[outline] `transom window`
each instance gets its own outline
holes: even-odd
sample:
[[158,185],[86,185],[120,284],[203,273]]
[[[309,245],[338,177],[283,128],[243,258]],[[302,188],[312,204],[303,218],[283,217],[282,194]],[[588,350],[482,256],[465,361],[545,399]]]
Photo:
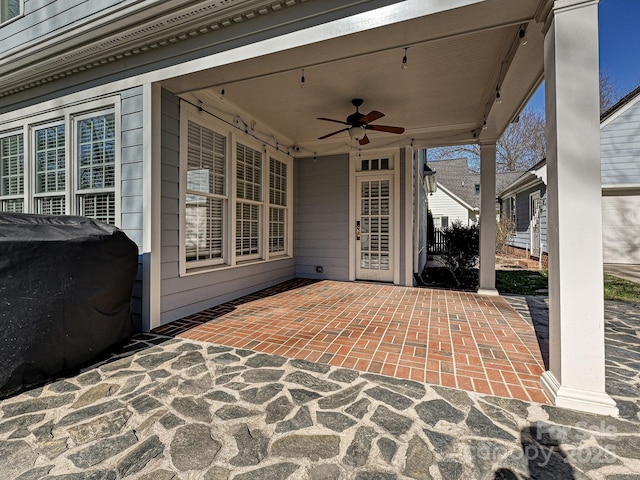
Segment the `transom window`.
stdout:
[[7,22],[21,15],[22,9],[23,0],[0,0],[0,24]]
[[360,171],[369,171],[386,170],[393,169],[390,157],[383,157],[381,158],[363,159],[360,163]]
[[239,132],[220,121],[202,115],[188,106],[183,106],[181,112],[181,168],[187,171],[182,176],[183,199],[181,243],[184,254],[180,269],[183,273],[206,266],[234,266],[249,261],[267,260],[280,256],[291,255],[290,226],[290,161],[282,152],[273,152],[249,135]]
[[56,215],[80,215],[90,217],[111,224],[116,224],[117,218],[116,212],[117,132],[115,109],[79,114],[65,112],[57,119],[44,123],[38,118],[26,120],[19,131],[0,133],[0,210],[4,211]]

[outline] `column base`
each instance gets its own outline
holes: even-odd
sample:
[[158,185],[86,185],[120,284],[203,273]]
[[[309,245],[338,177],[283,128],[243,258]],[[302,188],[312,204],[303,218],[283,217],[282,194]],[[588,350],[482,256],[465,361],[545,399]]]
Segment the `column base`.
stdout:
[[480,288],[476,291],[478,295],[495,296],[499,296],[499,292],[494,288]]
[[603,392],[580,390],[562,386],[550,371],[546,371],[541,378],[541,383],[544,389],[554,404],[559,407],[591,413],[618,417],[619,412],[615,402],[609,395]]

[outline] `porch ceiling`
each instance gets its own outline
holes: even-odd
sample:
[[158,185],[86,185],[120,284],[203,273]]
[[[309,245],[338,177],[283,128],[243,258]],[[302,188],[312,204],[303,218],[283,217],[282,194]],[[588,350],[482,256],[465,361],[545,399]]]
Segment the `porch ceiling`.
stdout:
[[[319,142],[318,137],[342,128],[340,124],[316,120],[321,117],[343,120],[354,111],[350,100],[357,97],[365,100],[361,111],[379,110],[386,115],[375,124],[403,126],[406,130],[402,136],[370,131],[368,148],[415,145],[419,147],[466,143],[498,137],[526,102],[543,77],[543,43],[542,26],[533,20],[540,0],[485,0],[478,3],[398,23],[239,62],[165,81],[164,86],[191,101],[202,100],[207,105],[215,103],[224,87],[226,101],[215,108],[231,109],[231,104],[250,115],[259,129],[263,125],[274,131],[280,142],[301,147],[300,155],[323,154],[349,150],[352,146],[347,131]],[[518,32],[521,25],[527,29],[528,45],[520,46]],[[404,71],[400,65],[407,46],[408,68]],[[496,85],[500,85],[502,103],[495,104]],[[300,89],[300,76],[304,67],[305,87]],[[486,114],[488,129],[481,129]]]

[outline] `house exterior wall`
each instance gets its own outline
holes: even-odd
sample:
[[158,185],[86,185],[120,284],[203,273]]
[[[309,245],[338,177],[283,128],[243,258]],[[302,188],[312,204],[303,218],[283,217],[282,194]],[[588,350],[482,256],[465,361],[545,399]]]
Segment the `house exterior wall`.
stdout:
[[110,9],[115,6],[134,3],[132,0],[103,0],[99,1],[83,0],[24,0],[23,16],[0,29],[0,57],[18,44],[23,48],[49,39],[54,34],[68,30],[76,24]]
[[[143,210],[143,128],[142,87],[138,86],[124,90],[111,92],[106,96],[94,97],[87,95],[69,102],[44,102],[7,116],[7,121],[0,121],[0,134],[6,131],[16,131],[16,125],[21,124],[20,128],[29,127],[42,122],[43,117],[62,121],[63,115],[73,117],[77,114],[87,111],[98,111],[111,108],[119,115],[119,148],[116,152],[116,178],[115,195],[117,195],[115,225],[123,230],[131,240],[135,242],[140,252],[138,273],[132,296],[132,316],[134,326],[139,328],[142,323],[142,308],[143,288],[142,284]],[[33,166],[35,162],[32,152],[26,156],[24,161]],[[71,188],[73,173],[69,172],[70,177],[66,183],[66,189]],[[76,146],[71,140],[68,151],[75,150]],[[33,213],[36,206],[32,205],[26,213]],[[67,210],[67,214],[79,212]],[[65,119],[66,128],[70,126]],[[67,209],[73,207],[67,204]]]
[[230,267],[213,268],[207,271],[180,273],[180,246],[179,242],[180,222],[180,149],[179,145],[180,125],[180,104],[178,98],[168,91],[162,90],[162,124],[161,169],[162,182],[161,197],[161,293],[160,306],[161,314],[160,323],[164,324],[188,315],[289,279],[295,277],[295,260],[290,257],[264,262],[249,263]]
[[633,105],[601,128],[601,176],[603,186],[630,185],[640,186],[640,100]]
[[475,219],[475,213],[464,206],[454,199],[440,188],[438,188],[433,194],[428,196],[428,206],[431,211],[434,218],[448,217],[448,224],[450,225],[458,220],[463,225],[470,225]]
[[[530,195],[535,192],[539,191],[541,200],[546,203],[546,185],[541,183],[516,194],[516,230],[515,234],[509,242],[512,247],[525,250],[531,250],[530,209]],[[547,221],[546,206],[543,204],[541,215],[541,230],[542,252],[548,253],[547,237]]]
[[636,97],[626,109],[622,106],[622,110],[601,127],[601,174],[603,189],[602,209],[603,219],[603,251],[605,263],[617,263],[640,264],[640,97]]
[[604,263],[640,264],[640,188],[624,194],[617,193],[610,196],[605,190],[602,203],[603,219],[603,243]]
[[[296,159],[294,165],[295,202],[294,207],[294,255],[296,259],[296,275],[305,278],[317,278],[349,281],[349,156],[345,154],[314,158],[313,157]],[[323,273],[316,272],[317,265],[323,267]]]
[[[121,92],[121,217],[121,227],[127,235],[138,245],[139,250],[142,254],[143,240],[143,218],[144,214],[143,187],[143,112],[142,87],[137,87]],[[143,255],[140,254],[137,274],[132,297],[132,319],[134,328],[141,330],[143,325],[142,314],[143,310],[142,301],[144,295],[142,278],[143,262]]]

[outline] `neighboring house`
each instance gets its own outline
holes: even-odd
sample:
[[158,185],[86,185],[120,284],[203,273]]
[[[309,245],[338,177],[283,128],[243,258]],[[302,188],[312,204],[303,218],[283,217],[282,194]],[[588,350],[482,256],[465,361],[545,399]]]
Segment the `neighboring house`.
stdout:
[[640,264],[640,86],[623,98],[601,116],[601,140],[603,239],[604,263]]
[[[604,263],[640,264],[640,86],[601,115],[601,171],[602,193],[603,250]],[[498,190],[498,198],[501,205],[501,215],[514,221],[515,234],[509,243],[514,249],[513,253],[538,258],[547,255],[547,173],[546,161],[543,160],[515,181],[502,190]]]
[[497,196],[500,207],[500,218],[511,221],[514,235],[508,243],[512,247],[511,253],[521,256],[531,257],[542,260],[545,265],[547,261],[548,247],[546,239],[547,224],[546,205],[547,198],[546,193],[546,161],[543,160],[509,184],[498,190]]
[[[466,225],[476,224],[479,220],[480,214],[480,174],[469,169],[466,157],[457,159],[430,161],[429,166],[436,172],[437,190],[433,194],[428,196],[428,207],[433,215],[435,229],[446,227],[456,222]],[[524,172],[497,172],[496,177],[496,191],[499,191]]]

